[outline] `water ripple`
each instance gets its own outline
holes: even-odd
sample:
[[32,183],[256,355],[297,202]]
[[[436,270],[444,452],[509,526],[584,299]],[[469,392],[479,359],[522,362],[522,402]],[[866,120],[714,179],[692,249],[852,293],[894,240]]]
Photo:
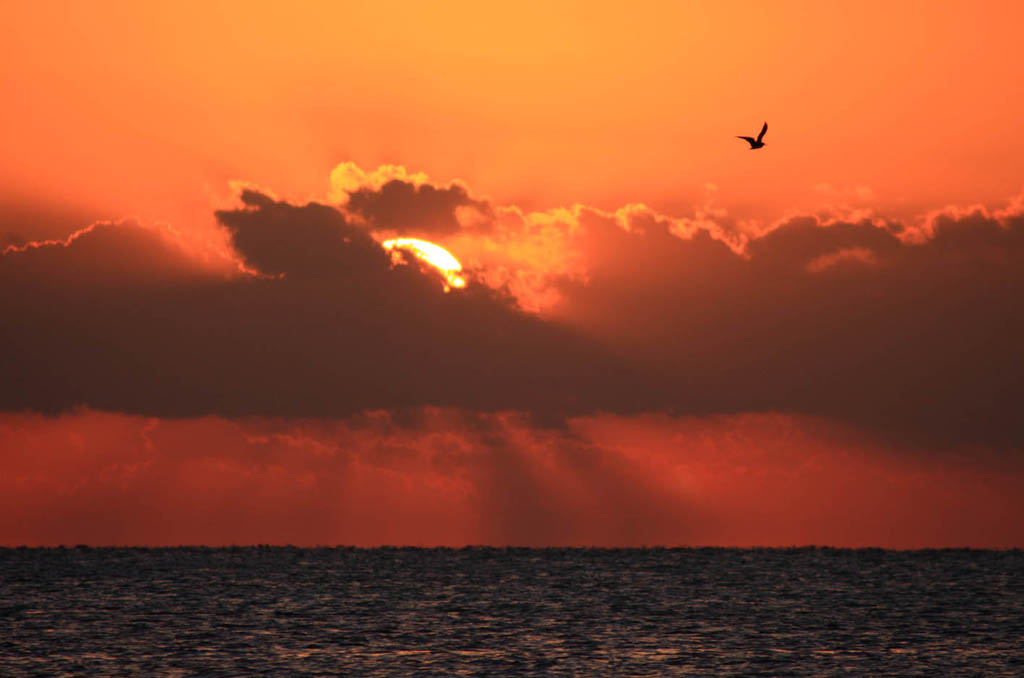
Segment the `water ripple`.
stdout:
[[567,675],[829,676],[834,675],[1024,676],[1024,552],[949,550],[905,552],[821,549],[385,549],[217,548],[213,549],[0,549],[0,673],[6,676],[115,675],[185,676],[336,675]]

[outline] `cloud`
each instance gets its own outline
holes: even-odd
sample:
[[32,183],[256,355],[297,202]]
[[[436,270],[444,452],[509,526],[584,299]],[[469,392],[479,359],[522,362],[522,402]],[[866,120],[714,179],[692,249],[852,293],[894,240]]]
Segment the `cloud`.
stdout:
[[964,215],[944,214],[933,219],[931,235],[920,243],[902,239],[905,229],[881,222],[823,222],[811,217],[793,219],[751,238],[738,253],[700,228],[689,238],[672,237],[669,224],[647,218],[642,230],[616,228],[613,219],[597,213],[584,214],[577,237],[581,275],[555,283],[563,301],[551,315],[670,376],[679,386],[668,399],[683,412],[787,411],[840,418],[888,435],[903,436],[934,445],[981,443],[1015,447],[1024,446],[1024,425],[1016,405],[1024,399],[1024,358],[1016,346],[1024,342],[1024,312],[1019,302],[1024,289],[1024,222],[1019,215],[994,216],[975,211]]
[[1002,547],[1018,545],[1024,536],[1018,516],[1024,508],[1021,464],[995,455],[926,455],[880,446],[826,421],[774,414],[709,417],[597,416],[570,419],[564,429],[538,429],[528,417],[513,413],[480,414],[452,409],[418,408],[401,412],[369,412],[342,419],[158,419],[81,410],[54,418],[22,414],[0,415],[0,448],[5,449],[5,471],[0,478],[0,545],[32,544],[157,545],[193,544],[516,545],[767,545],[828,544],[838,546],[936,547],[949,546]]
[[210,276],[211,270],[190,248],[171,231],[145,228],[133,222],[97,222],[87,227],[76,231],[66,238],[11,244],[4,248],[0,278],[9,285],[25,285],[46,288],[57,286],[85,286],[167,282],[190,277]]
[[808,262],[806,268],[809,272],[816,273],[836,267],[854,265],[872,266],[877,264],[877,258],[872,250],[862,247],[851,247],[837,250],[833,253],[821,255]]
[[426,238],[451,235],[466,227],[488,224],[494,215],[488,200],[472,197],[469,190],[462,182],[454,181],[445,186],[436,185],[422,172],[410,173],[402,166],[384,165],[368,173],[351,162],[344,162],[335,167],[330,176],[329,200],[343,207],[347,214],[370,230]]
[[93,210],[71,207],[64,204],[55,204],[23,197],[16,198],[0,193],[0,251],[11,245],[22,245],[27,242],[62,237],[80,228],[82,225],[97,221],[100,215]]
[[[1024,438],[1018,403],[1024,400],[1024,310],[1024,217],[1014,205],[996,213],[980,208],[936,211],[920,223],[793,217],[764,231],[739,233],[710,199],[690,217],[672,218],[638,204],[610,212],[582,205],[536,213],[490,204],[456,184],[441,188],[398,169],[359,174],[349,167],[339,184],[357,203],[294,205],[252,189],[242,190],[240,207],[216,213],[243,265],[262,275],[210,273],[168,234],[131,225],[94,227],[70,240],[9,249],[0,261],[0,308],[12,329],[0,337],[6,384],[0,407],[58,412],[77,405],[158,416],[345,416],[365,409],[446,406],[482,411],[523,410],[549,425],[589,412],[705,414],[774,411],[841,420],[895,441],[932,447],[982,445],[1020,449]],[[395,266],[372,238],[375,228],[407,221],[435,226],[434,238],[464,261],[471,281],[467,289],[445,293],[435,273],[416,264]],[[468,226],[457,212],[472,203],[478,222]]]
[[388,275],[388,258],[376,242],[362,229],[352,226],[339,211],[331,207],[313,203],[298,207],[277,200],[251,189],[244,189],[239,196],[244,209],[218,211],[215,216],[227,229],[235,248],[248,264],[269,275],[285,275],[295,278],[350,277],[364,279],[369,282]]
[[479,279],[510,292],[523,306],[554,322],[568,325],[661,375],[640,396],[649,406],[683,412],[791,411],[844,419],[880,433],[934,445],[980,443],[1024,447],[1024,426],[1014,404],[1024,399],[1024,359],[1014,346],[1024,342],[1024,313],[1017,302],[1024,290],[1024,214],[1019,200],[994,213],[980,207],[939,209],[919,223],[905,223],[861,210],[866,216],[794,216],[766,229],[739,228],[715,202],[713,186],[692,217],[668,217],[640,204],[609,212],[585,206],[527,214],[513,207],[493,207],[490,226],[457,233],[442,241],[458,255],[476,265]]
[[467,208],[475,211],[477,220],[485,220],[490,209],[487,203],[470,198],[465,187],[455,184],[440,189],[429,184],[417,185],[396,179],[385,184],[378,190],[363,187],[350,193],[346,207],[348,211],[362,217],[372,229],[392,231],[400,228],[403,233],[422,235],[449,235],[460,230],[468,217],[458,218]]
[[333,207],[315,204],[295,206],[250,190],[243,192],[239,209],[217,212],[243,262],[260,275],[208,272],[165,232],[129,225],[96,225],[68,239],[7,250],[0,262],[0,311],[15,330],[0,336],[0,352],[8,358],[0,369],[6,387],[0,394],[0,408],[59,412],[81,404],[106,410],[162,416],[222,415],[343,415],[362,410],[438,404],[486,409],[523,409],[550,417],[578,407],[600,407],[609,394],[598,386],[605,377],[613,379],[626,371],[598,347],[570,331],[520,311],[510,298],[475,282],[457,294],[446,294],[434,271],[414,265],[395,266],[379,246]]

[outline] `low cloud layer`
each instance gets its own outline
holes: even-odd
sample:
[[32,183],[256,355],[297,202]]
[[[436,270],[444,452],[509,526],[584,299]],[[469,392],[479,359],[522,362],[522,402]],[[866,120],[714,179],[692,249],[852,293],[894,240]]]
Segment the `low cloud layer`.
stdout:
[[687,411],[716,412],[779,410],[841,418],[883,432],[938,444],[977,442],[1021,447],[1024,443],[1024,423],[1018,403],[1024,402],[1024,282],[1024,219],[1018,213],[998,218],[979,210],[958,214],[934,216],[920,242],[912,242],[899,224],[794,218],[748,241],[740,254],[700,229],[690,238],[674,237],[670,225],[652,217],[639,220],[639,234],[610,226],[604,219],[588,228],[586,279],[567,280],[558,286],[565,300],[558,317],[679,379],[675,403]]
[[536,428],[528,418],[514,413],[484,414],[429,408],[390,413],[373,411],[341,420],[221,419],[166,420],[84,411],[48,418],[37,415],[0,415],[0,448],[6,451],[0,479],[0,545],[110,544],[137,545],[290,543],[294,544],[415,545],[805,545],[913,547],[1008,547],[1024,540],[1019,514],[1024,510],[1021,464],[998,455],[926,455],[874,445],[844,428],[815,419],[769,414],[703,418],[650,415],[631,417],[600,416],[570,419],[563,430]]
[[566,328],[555,326],[518,309],[512,299],[477,283],[456,294],[446,294],[437,275],[414,264],[394,266],[386,252],[334,208],[315,204],[295,206],[246,190],[240,209],[217,213],[250,273],[229,276],[206,269],[164,233],[128,224],[98,224],[62,241],[8,249],[0,262],[0,310],[11,329],[0,337],[0,351],[5,356],[0,407],[55,413],[80,405],[113,411],[164,416],[231,415],[338,416],[369,409],[432,405],[528,410],[543,415],[576,409],[613,407],[601,380],[632,379],[609,354]]
[[[842,420],[888,440],[928,447],[980,445],[1020,449],[1024,444],[1024,357],[1024,219],[1020,205],[995,213],[980,209],[939,211],[920,223],[906,224],[875,218],[794,217],[765,230],[742,229],[709,202],[689,218],[668,218],[637,204],[612,213],[582,206],[531,215],[475,197],[459,184],[436,186],[393,169],[380,177],[348,170],[334,192],[337,204],[296,205],[247,189],[238,208],[217,213],[247,274],[211,271],[165,232],[127,224],[97,224],[69,240],[10,247],[0,260],[0,310],[6,319],[0,349],[5,356],[0,408],[55,413],[77,406],[158,416],[344,416],[368,409],[443,406],[479,411],[520,410],[548,423],[591,412],[705,414],[775,411]],[[469,267],[469,288],[445,294],[436,274],[415,264],[395,266],[372,236],[396,232],[443,243]]]

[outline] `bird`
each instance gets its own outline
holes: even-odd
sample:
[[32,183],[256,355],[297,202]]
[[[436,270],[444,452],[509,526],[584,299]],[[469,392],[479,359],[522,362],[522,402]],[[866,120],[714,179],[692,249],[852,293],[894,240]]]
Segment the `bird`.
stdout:
[[762,140],[767,130],[767,123],[765,122],[759,134],[756,139],[746,136],[738,136],[736,137],[747,141],[750,145],[750,150],[755,150],[761,148],[765,145]]

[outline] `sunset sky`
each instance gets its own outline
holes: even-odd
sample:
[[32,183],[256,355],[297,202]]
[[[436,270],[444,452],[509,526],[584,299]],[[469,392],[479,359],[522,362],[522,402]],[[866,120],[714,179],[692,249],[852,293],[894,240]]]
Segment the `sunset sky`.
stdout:
[[[1024,62],[1018,46],[1024,6],[1012,2],[403,3],[0,2],[0,314],[0,544],[648,545],[1024,546]],[[407,249],[381,246],[394,238],[416,238],[443,247],[461,263],[462,287]],[[736,135],[755,135],[767,120],[766,147],[753,152]]]

